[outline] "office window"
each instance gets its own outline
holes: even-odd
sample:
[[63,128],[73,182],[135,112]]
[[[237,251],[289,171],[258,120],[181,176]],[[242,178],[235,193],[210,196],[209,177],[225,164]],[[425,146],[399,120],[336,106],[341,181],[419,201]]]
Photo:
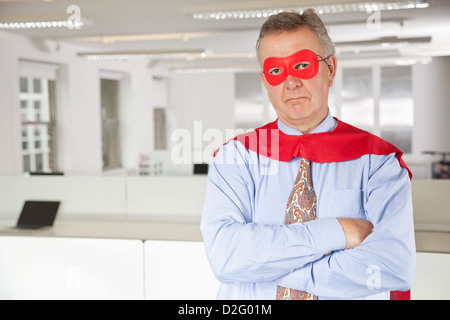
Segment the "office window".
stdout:
[[152,76],[152,90],[153,98],[152,100],[154,104],[153,112],[154,130],[154,150],[167,150],[167,135],[166,128],[167,126],[166,109],[168,102],[168,79],[164,77],[158,76]]
[[56,111],[55,100],[55,81],[44,77],[22,76],[19,80],[19,86],[20,90],[19,94],[22,129],[22,148],[23,172],[53,172],[58,171],[57,165],[56,134],[56,119],[55,115]]
[[120,81],[112,79],[104,79],[100,79],[101,89],[101,105],[102,127],[102,144],[103,166],[103,170],[117,169],[121,167],[120,136],[119,107],[120,96],[119,95]]
[[264,124],[264,109],[265,107],[263,101],[262,88],[261,81],[257,73],[235,73],[235,97],[236,97],[234,110],[235,126],[236,129],[242,129],[246,130],[258,127]]
[[356,126],[369,131],[374,125],[374,100],[372,92],[373,83],[372,74],[372,70],[369,68],[356,68],[354,69],[344,69],[343,73],[341,117],[346,121]]
[[[414,107],[412,93],[411,66],[375,66],[360,68],[343,68],[342,73],[342,78],[337,77],[331,95],[329,102],[333,104],[329,109],[342,120],[381,137],[395,145],[405,153],[412,153],[412,129],[414,122]],[[339,86],[343,90],[335,90]]]
[[[412,94],[412,81],[411,66],[377,66],[351,67],[346,67],[339,69],[333,85],[330,90],[329,105],[331,113],[343,121],[379,136],[398,147],[405,153],[412,153],[412,130],[414,123],[414,104]],[[235,73],[235,84],[236,100],[234,112],[236,128],[248,130],[259,126],[275,119],[276,115],[264,92],[265,91],[257,74],[247,73]]]
[[385,67],[381,68],[381,89],[379,111],[380,129],[382,138],[392,143],[406,153],[412,152],[412,130],[414,122],[414,106],[412,94],[411,75],[411,66],[396,67]]
[[157,150],[166,150],[167,148],[166,139],[167,141],[166,134],[166,112],[165,108],[154,108],[154,115],[153,113],[154,119],[154,149]]

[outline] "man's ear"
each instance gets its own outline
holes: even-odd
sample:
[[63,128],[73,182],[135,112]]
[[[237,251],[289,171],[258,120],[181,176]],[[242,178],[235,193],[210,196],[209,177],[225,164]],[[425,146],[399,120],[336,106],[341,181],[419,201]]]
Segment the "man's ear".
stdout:
[[264,76],[262,72],[259,72],[259,76],[263,83],[264,83],[265,79],[264,80]]
[[259,76],[263,84],[267,91],[270,87],[272,86],[270,85],[269,85],[267,81],[263,72],[259,72]]
[[331,87],[333,83],[333,81],[336,75],[337,67],[337,59],[334,55],[330,57],[329,58],[327,63],[329,64],[328,69],[329,67],[329,86]]

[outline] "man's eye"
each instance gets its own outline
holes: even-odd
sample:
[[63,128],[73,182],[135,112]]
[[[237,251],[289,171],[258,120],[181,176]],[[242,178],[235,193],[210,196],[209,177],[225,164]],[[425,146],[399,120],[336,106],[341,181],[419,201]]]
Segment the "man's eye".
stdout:
[[273,68],[269,70],[268,73],[272,75],[278,75],[282,73],[282,70],[279,68]]
[[293,68],[297,70],[301,70],[305,69],[310,66],[311,63],[309,62],[302,62],[298,64]]

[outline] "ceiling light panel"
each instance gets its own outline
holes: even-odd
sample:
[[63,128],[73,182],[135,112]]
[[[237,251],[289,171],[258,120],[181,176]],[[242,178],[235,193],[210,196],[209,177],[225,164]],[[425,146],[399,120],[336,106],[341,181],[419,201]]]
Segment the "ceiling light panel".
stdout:
[[170,68],[171,71],[177,73],[181,74],[186,73],[234,73],[240,72],[238,73],[248,72],[255,73],[259,72],[258,64],[253,64],[251,65],[243,65],[227,66],[205,67],[199,67],[201,66],[193,67],[174,67]]
[[190,50],[177,50],[155,51],[137,51],[95,52],[81,52],[76,54],[89,60],[119,60],[142,59],[173,59],[182,58],[197,57],[201,57],[206,55],[205,49],[194,49]]
[[0,29],[31,29],[54,28],[58,28],[79,29],[86,25],[91,25],[92,21],[85,17],[80,15],[78,19],[73,19],[63,14],[45,14],[43,15],[33,15],[11,16],[0,16]]
[[14,22],[0,22],[0,29],[30,29],[51,28],[73,28],[78,29],[83,26],[83,22],[81,20],[80,22],[67,20],[51,20],[46,21],[36,21]]
[[205,10],[198,9],[188,13],[192,18],[200,20],[214,20],[237,19],[245,19],[266,18],[271,15],[286,11],[296,11],[301,12],[309,8],[314,8],[320,14],[330,14],[354,12],[368,12],[390,10],[413,9],[426,8],[430,6],[430,0],[398,0],[396,1],[363,1],[347,3],[337,3],[335,2],[327,4],[315,4],[299,6],[293,5],[287,6],[280,4],[279,6],[267,7],[248,6],[248,8],[244,8],[240,5],[238,9],[226,8],[218,10],[205,9]]

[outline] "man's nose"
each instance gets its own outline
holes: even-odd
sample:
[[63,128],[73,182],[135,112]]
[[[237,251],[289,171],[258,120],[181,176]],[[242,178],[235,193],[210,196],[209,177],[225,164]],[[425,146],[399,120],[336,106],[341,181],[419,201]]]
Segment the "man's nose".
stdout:
[[302,86],[302,79],[292,76],[293,75],[288,75],[288,77],[286,79],[286,89],[291,90],[293,90],[297,88]]

